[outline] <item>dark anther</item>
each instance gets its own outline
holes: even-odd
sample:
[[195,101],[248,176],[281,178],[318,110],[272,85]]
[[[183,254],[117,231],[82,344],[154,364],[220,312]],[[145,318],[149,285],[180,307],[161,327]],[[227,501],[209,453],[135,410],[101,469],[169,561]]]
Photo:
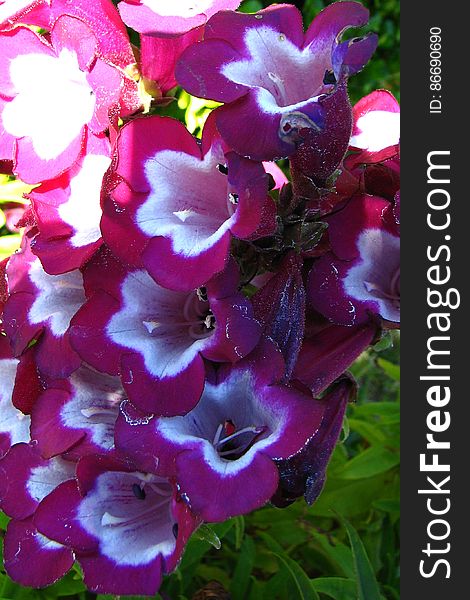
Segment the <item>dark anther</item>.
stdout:
[[132,485],[132,490],[135,497],[140,500],[144,500],[146,498],[146,494],[144,490],[144,489],[141,488],[139,484],[136,483]]
[[238,204],[239,200],[239,195],[234,193],[230,193],[229,196],[229,201],[233,204],[235,205]]
[[323,82],[326,85],[331,84],[335,84],[336,82],[336,78],[332,70],[326,70],[324,75]]
[[269,173],[268,174],[268,187],[269,191],[270,191],[275,188],[276,184],[276,183],[273,176]]
[[175,538],[176,540],[178,536],[178,534],[179,528],[178,523],[174,523],[173,528],[172,526],[172,531]]
[[218,164],[217,167],[218,171],[222,174],[224,175],[228,175],[228,169],[227,165],[222,164]]

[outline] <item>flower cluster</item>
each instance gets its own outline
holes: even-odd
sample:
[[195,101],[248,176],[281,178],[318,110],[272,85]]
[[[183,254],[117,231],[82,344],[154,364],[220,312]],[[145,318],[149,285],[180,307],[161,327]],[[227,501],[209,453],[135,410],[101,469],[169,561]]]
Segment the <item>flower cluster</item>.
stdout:
[[[354,359],[386,329],[399,326],[399,107],[391,94],[379,89],[351,108],[346,81],[367,63],[378,42],[374,34],[342,40],[344,30],[366,24],[368,13],[359,2],[336,2],[320,13],[304,33],[300,11],[290,4],[275,5],[254,14],[237,13],[238,0],[122,0],[116,9],[110,0],[4,0],[0,5],[0,160],[3,170],[31,186],[19,225],[23,228],[22,248],[0,265],[0,508],[11,518],[4,542],[4,563],[10,576],[24,585],[42,588],[61,578],[78,560],[90,591],[108,594],[155,594],[164,575],[176,568],[189,537],[204,522],[219,522],[271,503],[282,508],[303,495],[309,504],[319,495],[354,384],[344,373]],[[199,140],[179,121],[163,114],[177,84],[191,95],[220,103],[206,121]],[[139,50],[129,44],[129,29],[141,40]]]

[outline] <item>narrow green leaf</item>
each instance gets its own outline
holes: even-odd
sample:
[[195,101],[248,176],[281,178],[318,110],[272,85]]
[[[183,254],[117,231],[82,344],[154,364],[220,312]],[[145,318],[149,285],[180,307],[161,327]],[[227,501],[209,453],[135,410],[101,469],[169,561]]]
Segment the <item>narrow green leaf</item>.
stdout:
[[392,380],[399,381],[400,379],[400,366],[392,363],[382,358],[378,358],[377,362],[379,365]]
[[337,577],[324,577],[320,578],[312,579],[312,585],[317,592],[324,594],[336,600],[357,600],[356,584],[355,580]]
[[240,550],[243,540],[245,528],[245,518],[241,515],[234,518],[235,536],[235,546],[236,550]]
[[284,566],[288,572],[294,585],[294,589],[296,593],[296,597],[300,600],[321,600],[313,587],[310,579],[299,564],[285,555],[279,554],[274,554]]
[[234,573],[232,581],[230,585],[230,592],[233,600],[245,600],[247,596],[247,591],[249,587],[251,574],[254,566],[256,549],[252,537],[246,536],[243,541]]
[[377,581],[368,556],[361,540],[357,532],[351,524],[338,514],[338,517],[346,530],[350,541],[353,554],[356,574],[357,594],[357,600],[380,600],[382,599]]
[[368,478],[387,471],[399,464],[400,458],[398,454],[380,446],[372,446],[352,459],[341,469],[335,472],[335,476],[344,479],[361,479]]

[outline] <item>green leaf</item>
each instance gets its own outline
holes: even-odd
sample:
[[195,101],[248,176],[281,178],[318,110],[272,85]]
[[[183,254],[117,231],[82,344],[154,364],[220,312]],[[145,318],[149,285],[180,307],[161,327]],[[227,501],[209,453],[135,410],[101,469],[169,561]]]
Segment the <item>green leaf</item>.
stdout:
[[349,579],[354,578],[355,574],[352,553],[350,548],[346,545],[336,540],[316,532],[313,533],[313,537],[320,547],[322,553],[328,558],[335,570]]
[[10,519],[2,512],[0,512],[0,529],[5,530]]
[[238,516],[233,519],[234,520],[235,534],[235,546],[236,550],[240,550],[243,540],[245,528],[245,521],[243,516]]
[[[321,600],[313,587],[311,581],[305,572],[298,563],[285,555],[281,554],[274,554],[284,566],[289,574],[292,582],[294,584],[295,596],[300,600]],[[293,598],[289,600],[295,600]]]
[[361,479],[368,478],[387,471],[399,464],[400,458],[398,454],[380,446],[372,446],[351,459],[341,470],[335,472],[335,476],[344,479]]
[[250,582],[250,578],[254,565],[256,548],[252,538],[248,536],[246,536],[243,541],[234,573],[232,581],[230,585],[230,592],[233,600],[245,600]]
[[355,580],[336,577],[323,577],[321,578],[313,579],[312,584],[315,590],[319,593],[324,594],[336,600],[357,600],[356,585]]
[[363,544],[357,532],[351,524],[344,518],[339,515],[337,515],[346,530],[350,541],[353,555],[356,574],[357,594],[357,600],[382,600],[378,584],[368,556],[366,552]]
[[379,365],[385,372],[389,377],[396,381],[400,381],[400,366],[392,363],[382,358],[378,358],[377,362]]

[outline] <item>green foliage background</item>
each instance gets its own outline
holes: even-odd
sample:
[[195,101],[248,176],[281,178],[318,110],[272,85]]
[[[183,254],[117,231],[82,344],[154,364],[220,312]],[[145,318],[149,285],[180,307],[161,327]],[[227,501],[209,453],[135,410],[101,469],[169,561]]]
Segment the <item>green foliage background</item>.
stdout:
[[[357,402],[349,406],[341,442],[336,448],[328,469],[328,479],[322,494],[313,507],[309,507],[301,500],[282,510],[268,506],[252,514],[200,530],[189,543],[180,567],[165,582],[157,598],[176,600],[204,599],[263,600],[399,600],[399,335],[389,335],[357,360],[351,370],[360,385]],[[362,0],[372,13],[368,29],[379,33],[379,47],[369,65],[349,82],[352,103],[375,88],[387,88],[399,98],[399,0]],[[0,600],[50,600],[58,598],[74,600],[91,600],[97,596],[85,591],[78,566],[57,584],[40,591],[21,587],[12,582],[0,566]],[[5,178],[0,184],[0,255],[8,255],[17,244],[17,239],[8,232],[2,219],[1,205],[10,199],[12,187],[7,187]],[[194,105],[188,111],[188,98],[179,101],[179,115],[193,120],[195,130],[198,119],[207,109],[206,104]],[[304,24],[309,24],[317,12],[331,2],[323,0],[306,0],[303,4]],[[268,1],[246,0],[241,7],[249,13],[272,3]],[[0,514],[0,542],[7,524],[7,518]]]

